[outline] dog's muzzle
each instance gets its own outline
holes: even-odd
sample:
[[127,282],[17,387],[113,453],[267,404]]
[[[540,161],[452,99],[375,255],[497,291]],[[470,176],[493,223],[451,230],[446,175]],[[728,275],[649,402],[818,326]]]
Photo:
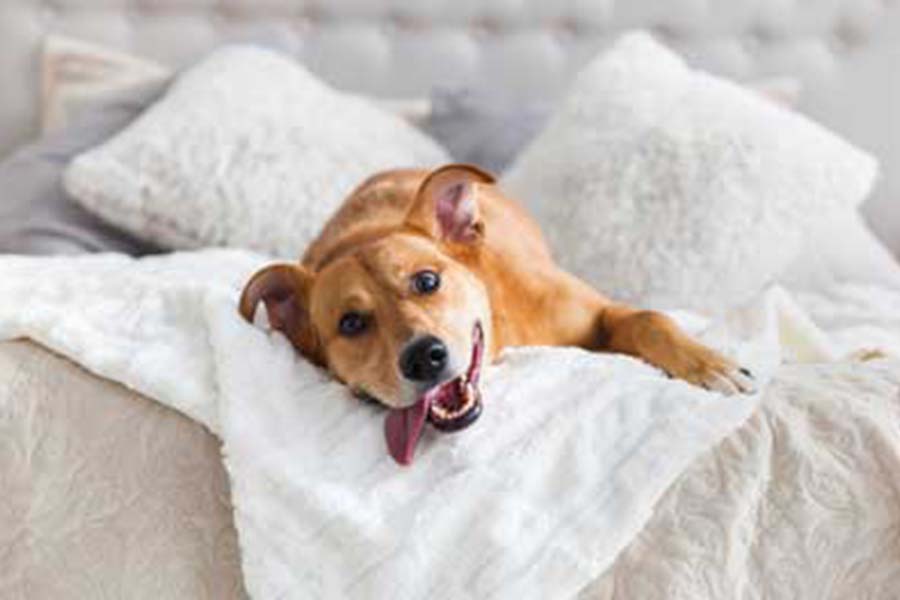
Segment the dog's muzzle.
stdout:
[[[472,350],[469,366],[464,374],[429,388],[412,406],[390,410],[385,421],[385,436],[390,454],[398,463],[406,465],[412,462],[414,451],[426,420],[439,430],[446,432],[460,431],[476,421],[482,410],[481,394],[478,386],[484,354],[484,337],[481,323],[475,323],[472,335]],[[433,342],[438,338],[423,338],[412,345],[401,355],[401,370],[405,368],[404,359],[409,360],[409,371],[421,375],[422,364],[415,361],[431,361],[432,365],[423,368],[435,370],[440,362],[440,370],[431,376],[434,380],[446,367],[447,352],[442,342],[437,341],[443,349],[442,358],[438,360],[440,352],[430,354],[438,346]],[[416,352],[407,357],[409,351]]]

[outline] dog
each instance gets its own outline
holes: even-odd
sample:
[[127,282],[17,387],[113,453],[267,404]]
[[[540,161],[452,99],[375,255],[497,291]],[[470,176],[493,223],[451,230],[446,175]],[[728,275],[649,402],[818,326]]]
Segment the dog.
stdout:
[[520,205],[503,194],[490,174],[473,165],[451,164],[432,170],[394,170],[373,175],[354,190],[305,252],[300,263],[269,265],[252,276],[242,292],[239,310],[252,323],[260,301],[264,304],[270,326],[282,332],[305,358],[329,371],[361,398],[375,401],[388,408],[384,430],[389,453],[399,464],[409,464],[426,421],[440,431],[457,431],[474,423],[483,408],[478,383],[483,364],[494,360],[504,347],[530,345],[575,346],[594,351],[623,353],[643,360],[675,378],[727,394],[753,392],[752,373],[686,335],[664,314],[616,303],[556,265],[539,228]]

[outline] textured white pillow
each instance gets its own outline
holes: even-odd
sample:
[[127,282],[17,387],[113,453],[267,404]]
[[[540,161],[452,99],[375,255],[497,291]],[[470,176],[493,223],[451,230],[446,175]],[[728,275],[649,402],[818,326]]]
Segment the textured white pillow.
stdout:
[[542,223],[561,263],[617,298],[649,306],[690,308],[712,312],[741,303],[774,280],[798,252],[807,229],[829,215],[862,202],[872,186],[877,169],[874,159],[807,119],[733,83],[690,69],[681,59],[642,32],[627,35],[580,73],[567,97],[548,124],[503,178],[503,188],[524,201]]
[[868,285],[900,289],[900,263],[874,234],[858,211],[849,209],[835,213],[818,223],[805,237],[803,247],[797,258],[778,278],[779,282],[792,291],[824,291],[833,286],[844,284]]
[[378,170],[401,167],[432,166],[449,160],[438,145],[398,116],[383,112],[364,99],[335,91],[288,58],[254,47],[236,46],[220,49],[184,73],[171,86],[166,96],[115,138],[75,159],[65,175],[66,188],[81,204],[104,219],[150,241],[169,248],[186,249],[207,246],[238,246],[284,257],[297,257],[351,189]]

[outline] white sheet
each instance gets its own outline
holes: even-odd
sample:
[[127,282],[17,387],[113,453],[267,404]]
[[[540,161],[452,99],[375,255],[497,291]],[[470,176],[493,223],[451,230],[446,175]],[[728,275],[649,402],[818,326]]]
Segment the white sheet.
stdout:
[[[137,260],[112,255],[54,259],[0,258],[0,337],[28,336],[70,357],[96,373],[121,382],[204,423],[221,437],[230,478],[247,589],[254,597],[538,598],[571,596],[600,574],[647,521],[656,500],[693,459],[741,423],[757,404],[754,397],[725,398],[667,378],[637,360],[570,349],[526,349],[510,352],[485,375],[486,413],[475,427],[457,436],[427,435],[412,469],[397,467],[385,452],[379,411],[351,400],[345,390],[298,358],[282,336],[251,328],[236,315],[235,299],[242,282],[264,259],[240,252],[211,251]],[[770,298],[765,310],[747,314],[718,331],[732,334],[751,322],[760,334],[753,343],[732,345],[764,379],[779,352],[771,328],[779,302]]]

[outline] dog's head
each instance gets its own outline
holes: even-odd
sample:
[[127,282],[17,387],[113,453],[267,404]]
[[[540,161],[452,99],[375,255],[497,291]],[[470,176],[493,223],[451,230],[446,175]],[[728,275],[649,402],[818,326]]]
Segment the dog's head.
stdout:
[[386,423],[386,437],[391,454],[401,463],[409,463],[425,421],[446,432],[469,426],[480,414],[481,406],[478,379],[485,352],[490,350],[491,314],[487,289],[471,267],[479,262],[485,227],[479,211],[479,197],[493,181],[491,176],[471,166],[451,165],[432,171],[420,185],[402,225],[381,230],[363,229],[348,236],[315,272],[297,264],[275,264],[253,275],[242,295],[240,309],[245,318],[252,321],[258,302],[264,302],[271,327],[281,330],[304,356],[329,370],[361,397],[374,400],[390,408]]

